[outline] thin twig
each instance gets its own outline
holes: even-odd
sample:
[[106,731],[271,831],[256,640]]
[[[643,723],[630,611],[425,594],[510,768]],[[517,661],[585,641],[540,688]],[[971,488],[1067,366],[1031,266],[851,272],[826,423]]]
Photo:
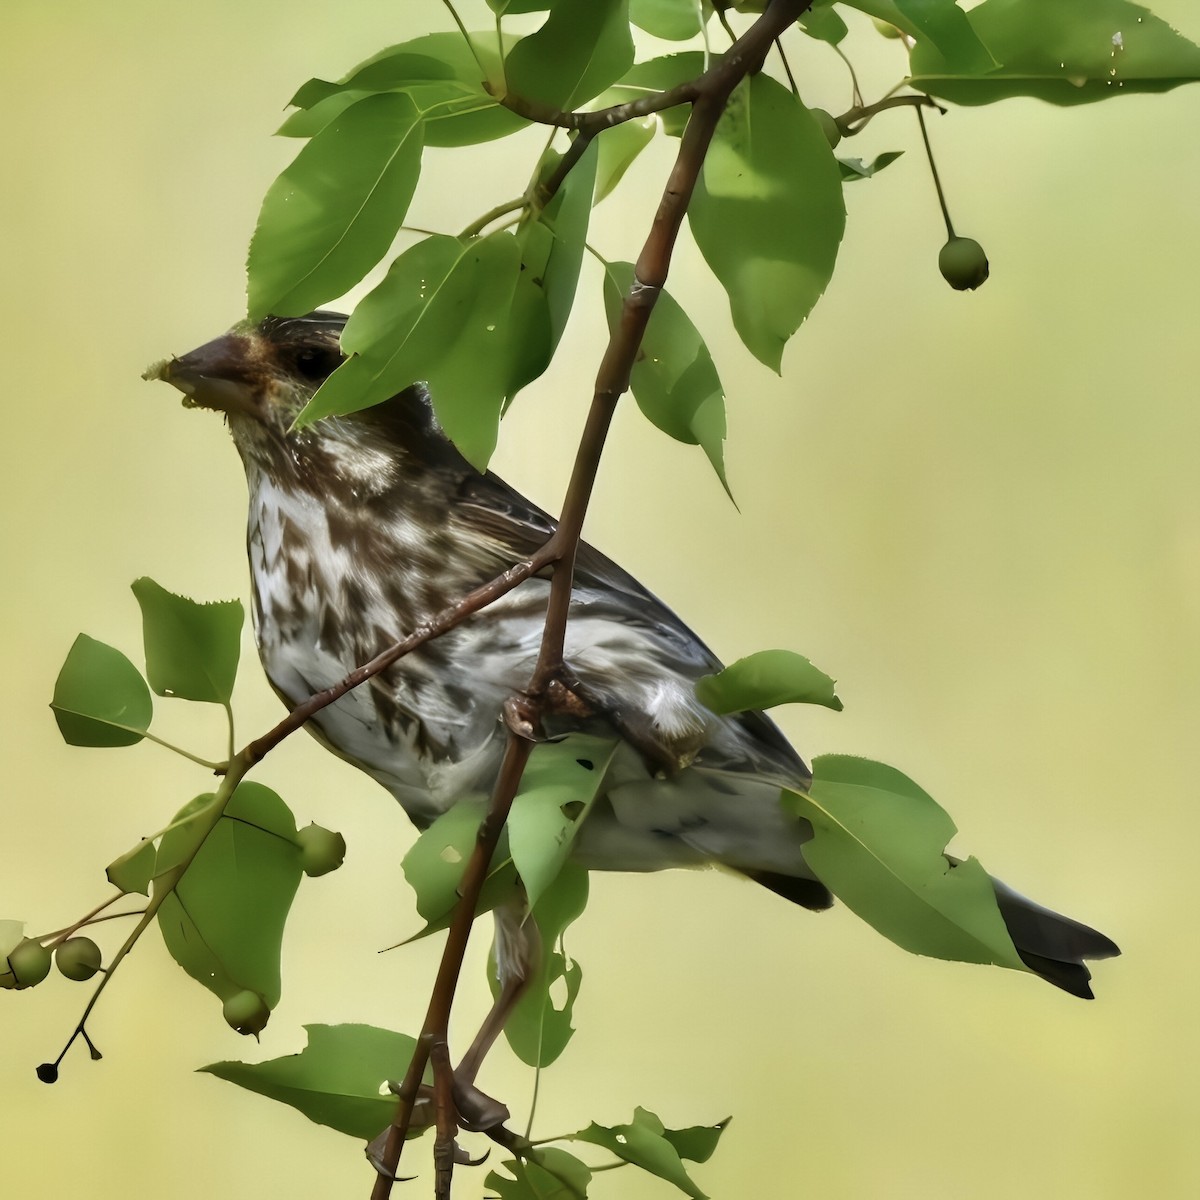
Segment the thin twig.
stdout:
[[524,208],[529,202],[524,195],[500,204],[489,210],[463,229],[459,236],[460,240],[476,236],[481,233],[483,229],[494,221],[510,213]]
[[948,239],[953,240],[956,236],[952,224],[928,135],[925,121],[921,108],[917,107],[916,112],[926,153],[937,195],[946,227]]
[[858,104],[840,115],[836,120],[846,136],[852,136],[862,131],[873,117],[882,111],[904,106],[933,108],[944,114],[946,110],[928,95],[921,93],[914,94],[909,93],[902,95],[890,95],[870,105]]
[[776,38],[774,43],[787,78],[789,83],[790,89],[795,97],[799,100],[799,90],[785,53],[781,38]]
[[700,80],[691,80],[659,92],[652,92],[633,100],[599,109],[584,112],[564,111],[510,92],[495,97],[497,103],[529,121],[565,129],[587,130],[594,134],[606,128],[668,109],[694,100],[698,94],[697,85]]

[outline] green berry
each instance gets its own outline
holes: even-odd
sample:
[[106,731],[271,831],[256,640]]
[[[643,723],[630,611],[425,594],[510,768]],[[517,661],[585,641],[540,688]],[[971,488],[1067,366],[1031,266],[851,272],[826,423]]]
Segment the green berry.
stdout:
[[102,955],[99,946],[89,938],[80,936],[71,938],[62,943],[55,953],[55,964],[62,975],[74,981],[85,981],[93,977],[100,968],[102,961]]
[[947,241],[939,253],[939,270],[948,283],[957,290],[972,290],[978,288],[989,277],[989,263],[982,246],[974,239],[955,236]]
[[816,119],[832,149],[837,147],[842,138],[842,133],[836,121],[830,113],[820,108],[812,108],[809,113]]
[[302,869],[309,877],[317,877],[333,871],[342,865],[346,851],[346,844],[343,836],[313,823],[297,832],[297,842],[300,848]]
[[51,954],[39,941],[32,939],[24,939],[8,955],[8,967],[16,982],[14,986],[18,989],[22,989],[34,986],[43,981],[49,973],[51,962]]
[[244,990],[233,994],[223,1002],[223,1016],[228,1025],[240,1034],[257,1036],[269,1021],[270,1010],[262,996],[252,990]]

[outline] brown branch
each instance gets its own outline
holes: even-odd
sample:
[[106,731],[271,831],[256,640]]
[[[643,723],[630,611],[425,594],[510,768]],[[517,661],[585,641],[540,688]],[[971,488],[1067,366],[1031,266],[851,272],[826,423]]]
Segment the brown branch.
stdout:
[[[699,78],[693,110],[649,234],[636,263],[633,282],[598,369],[594,393],[556,531],[539,554],[554,567],[540,655],[524,697],[513,697],[506,707],[507,746],[488,809],[464,875],[421,1036],[400,1090],[396,1116],[388,1133],[371,1200],[388,1200],[422,1076],[434,1048],[441,1061],[451,1009],[479,897],[493,853],[533,747],[527,731],[536,727],[547,689],[561,670],[576,552],[609,426],[619,397],[625,390],[653,307],[667,278],[672,252],[710,143],[731,91],[752,71],[759,69],[774,40],[808,8],[812,0],[772,0],[766,11],[715,66]],[[436,1198],[449,1200],[449,1171],[443,1167],[449,1137],[439,1105]]]
[[[475,845],[460,884],[460,897],[448,934],[422,1032],[398,1094],[397,1114],[388,1132],[380,1165],[384,1169],[376,1178],[370,1200],[388,1200],[420,1083],[433,1049],[438,1048],[434,1067],[442,1067],[441,1094],[435,1079],[439,1148],[447,1131],[443,1128],[444,1094],[449,1082],[449,1058],[443,1056],[450,1012],[481,890],[495,849],[534,743],[514,731],[515,721],[510,719],[508,742],[487,813],[479,829]],[[440,1158],[437,1170],[439,1187],[443,1179]],[[448,1196],[448,1170],[445,1184]]]
[[509,92],[495,98],[497,103],[529,121],[564,129],[586,131],[592,136],[604,129],[694,101],[700,93],[701,76],[694,80],[684,82],[664,91],[650,93],[637,99],[595,110],[578,112],[567,111]]

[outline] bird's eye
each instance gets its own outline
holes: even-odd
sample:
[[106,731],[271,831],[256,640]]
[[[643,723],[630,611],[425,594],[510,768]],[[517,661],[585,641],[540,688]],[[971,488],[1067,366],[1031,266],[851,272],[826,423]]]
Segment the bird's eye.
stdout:
[[314,382],[324,380],[340,365],[341,357],[337,352],[328,349],[307,347],[300,350],[295,354],[294,361],[297,373],[307,380]]

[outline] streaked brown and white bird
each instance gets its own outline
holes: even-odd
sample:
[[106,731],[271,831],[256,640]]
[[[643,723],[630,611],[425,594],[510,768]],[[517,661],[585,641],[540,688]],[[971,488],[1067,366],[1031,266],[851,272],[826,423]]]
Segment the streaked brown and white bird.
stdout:
[[[553,519],[493,474],[472,468],[441,430],[425,388],[417,384],[379,406],[293,430],[293,419],[343,359],[338,342],[347,317],[320,311],[241,326],[154,371],[184,393],[186,403],[223,412],[246,471],[249,496],[248,539],[256,642],[269,681],[289,707],[334,684],[444,606],[533,553],[555,530]],[[758,711],[718,716],[697,701],[694,684],[722,665],[700,639],[641,584],[598,551],[584,544],[578,556],[565,652],[578,705],[554,729],[599,732],[622,739],[602,793],[577,837],[575,859],[590,869],[634,872],[719,863],[810,909],[826,909],[833,898],[804,859],[811,828],[783,811],[780,788],[807,788],[811,772],[770,719]],[[422,829],[466,794],[489,791],[503,751],[502,705],[527,684],[538,653],[549,588],[548,578],[533,577],[467,621],[423,646],[316,715],[309,727],[328,747],[381,782]],[[1033,903],[993,879],[999,909],[1022,960],[1036,974],[1078,997],[1092,996],[1086,961],[1120,952],[1104,934]]]

